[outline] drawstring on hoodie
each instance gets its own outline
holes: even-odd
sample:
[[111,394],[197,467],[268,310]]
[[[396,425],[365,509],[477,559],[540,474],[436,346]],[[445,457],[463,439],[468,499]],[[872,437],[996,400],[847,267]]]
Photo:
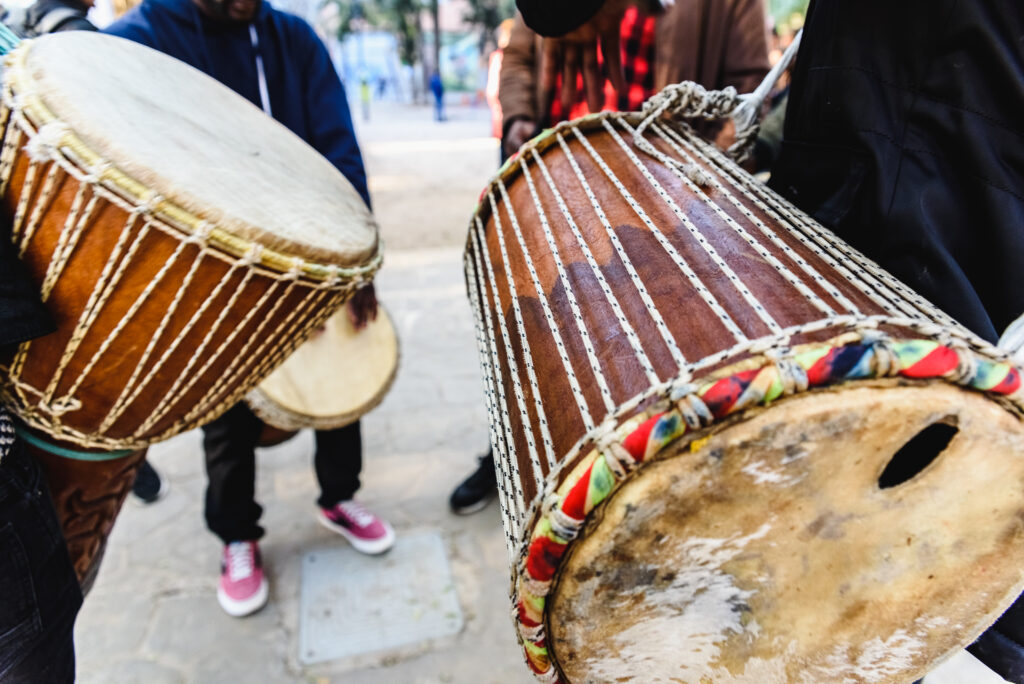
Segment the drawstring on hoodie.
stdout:
[[258,83],[261,103],[263,111],[269,116],[273,116],[270,103],[269,93],[260,46],[257,29],[254,23],[249,26],[251,42],[255,53],[255,59],[258,79]]
[[[258,87],[262,110],[269,116],[273,116],[270,103],[269,92],[256,24],[251,22],[249,29],[251,44],[254,51],[258,82]],[[199,10],[195,3],[190,1],[188,5],[190,6],[194,25],[205,68],[201,69],[210,76],[218,80],[213,61],[210,56],[206,42]]]

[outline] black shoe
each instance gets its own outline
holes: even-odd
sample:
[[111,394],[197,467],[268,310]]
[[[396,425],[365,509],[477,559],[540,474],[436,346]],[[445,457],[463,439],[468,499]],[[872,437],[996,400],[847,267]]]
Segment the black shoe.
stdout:
[[454,490],[450,498],[451,509],[457,514],[466,515],[483,509],[497,493],[497,486],[494,460],[491,452],[480,458],[480,466]]
[[137,474],[132,490],[133,494],[140,503],[148,504],[154,503],[167,493],[168,487],[166,482],[147,461],[143,461]]

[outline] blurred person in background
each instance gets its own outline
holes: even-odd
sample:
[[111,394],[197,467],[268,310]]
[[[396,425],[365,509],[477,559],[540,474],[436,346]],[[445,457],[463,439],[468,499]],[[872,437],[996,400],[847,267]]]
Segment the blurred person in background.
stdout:
[[[496,36],[497,48],[491,52],[489,57],[485,95],[491,114],[492,136],[500,141],[502,137],[503,115],[499,98],[501,72],[504,51],[508,46],[514,21],[513,19],[505,19],[496,30]],[[507,156],[503,146],[500,146],[500,162],[504,162]]]
[[[318,151],[351,183],[369,208],[370,202],[365,172],[345,92],[324,44],[305,21],[259,0],[146,0],[104,31],[155,48],[208,74],[262,109]],[[208,483],[205,501],[206,526],[224,542],[217,596],[222,609],[234,618],[249,615],[266,605],[269,589],[258,544],[265,530],[259,524],[263,508],[255,501],[256,447],[264,425],[242,401],[203,428]],[[381,554],[394,544],[395,534],[390,525],[354,500],[363,461],[359,421],[335,430],[317,430],[314,467],[320,489],[316,504],[318,522],[346,539],[358,552]],[[372,284],[362,287],[348,303],[349,316],[357,330],[376,316],[377,304]],[[197,112],[202,113],[202,103],[196,103]]]

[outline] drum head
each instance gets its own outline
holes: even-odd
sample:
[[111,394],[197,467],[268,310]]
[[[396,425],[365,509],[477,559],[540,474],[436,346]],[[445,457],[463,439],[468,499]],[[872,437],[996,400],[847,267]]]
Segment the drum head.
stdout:
[[375,225],[367,207],[348,181],[313,148],[234,92],[182,62],[133,42],[92,32],[65,32],[39,38],[29,45],[22,68],[15,63],[7,72],[17,93],[35,97],[94,153],[161,197],[239,237],[302,259],[344,266],[362,265],[375,254],[377,241]]
[[1018,418],[982,395],[937,382],[923,386],[863,387],[803,395],[726,426],[708,438],[680,446],[638,470],[613,494],[568,551],[549,602],[549,645],[566,682],[605,682],[763,684],[842,682],[905,683],[916,678],[981,632],[1021,589],[1024,542],[1024,431]]
[[247,401],[260,418],[269,424],[284,430],[296,430],[304,428],[332,429],[352,423],[383,400],[396,374],[399,357],[399,343],[391,320],[384,307],[379,307],[377,318],[360,331],[355,331],[344,308],[327,321],[324,332],[306,341],[247,397]]

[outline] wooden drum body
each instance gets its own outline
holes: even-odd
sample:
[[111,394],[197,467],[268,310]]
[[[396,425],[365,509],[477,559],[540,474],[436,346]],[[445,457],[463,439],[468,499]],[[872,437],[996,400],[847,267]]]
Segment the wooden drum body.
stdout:
[[1024,445],[1020,372],[999,351],[974,336],[682,127],[657,120],[638,133],[639,115],[602,114],[558,127],[526,146],[488,187],[470,231],[465,264],[485,375],[503,516],[512,563],[518,632],[530,667],[543,681],[733,683],[908,682],[981,633],[1024,587]]
[[348,181],[312,148],[231,91],[183,63],[139,45],[108,36],[74,32],[27,41],[8,57],[3,96],[0,178],[4,209],[12,219],[12,237],[58,326],[56,333],[21,345],[13,357],[0,360],[5,377],[2,397],[23,422],[60,440],[95,449],[138,449],[211,420],[239,400],[379,267],[379,247],[372,217]]

